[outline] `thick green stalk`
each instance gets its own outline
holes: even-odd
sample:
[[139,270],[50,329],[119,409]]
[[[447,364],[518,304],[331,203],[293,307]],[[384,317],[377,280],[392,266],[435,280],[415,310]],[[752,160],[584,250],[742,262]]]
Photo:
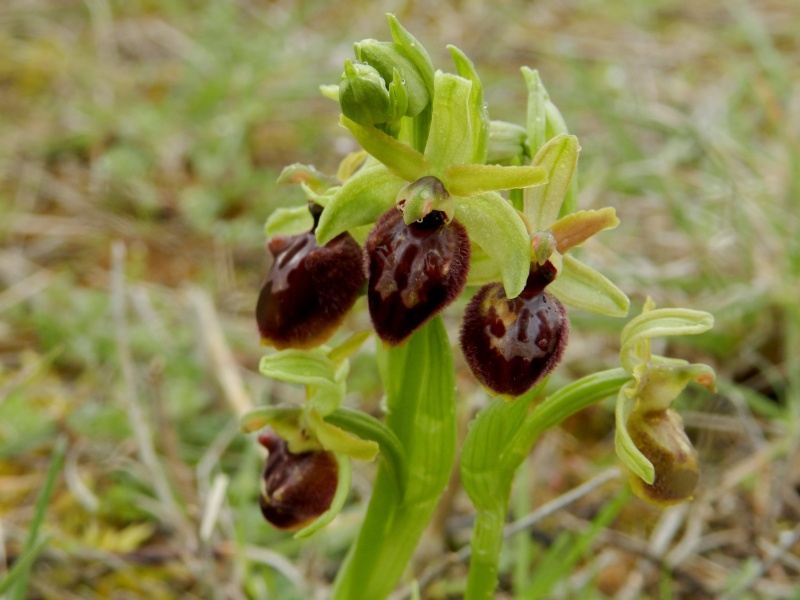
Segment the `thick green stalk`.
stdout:
[[[553,394],[526,415],[520,424],[520,411],[528,404],[523,397],[508,403],[497,399],[476,419],[465,443],[465,453],[462,459],[462,477],[465,487],[477,509],[476,521],[471,542],[472,550],[466,600],[487,600],[492,598],[497,584],[498,562],[503,540],[503,532],[514,474],[542,432],[557,425],[567,417],[592,404],[614,395],[631,378],[627,372],[620,368],[590,375],[568,385]],[[483,447],[490,441],[504,443],[506,449],[500,453],[491,470],[479,469],[473,455],[483,455],[489,451]],[[479,441],[481,428],[486,436]]]
[[440,317],[436,317],[430,323],[414,334],[405,345],[380,351],[379,356],[387,399],[386,425],[394,432],[403,447],[407,464],[405,493],[401,496],[385,467],[380,466],[366,516],[358,537],[334,584],[333,599],[338,600],[381,600],[390,594],[405,571],[422,534],[432,517],[436,504],[448,481],[455,457],[456,435],[454,370],[448,337]]
[[[467,588],[465,600],[492,600],[497,585],[498,571],[498,560],[502,547],[505,521],[507,506],[497,506],[493,509],[479,510],[476,516],[471,543],[471,553]],[[510,487],[504,497],[509,498]]]

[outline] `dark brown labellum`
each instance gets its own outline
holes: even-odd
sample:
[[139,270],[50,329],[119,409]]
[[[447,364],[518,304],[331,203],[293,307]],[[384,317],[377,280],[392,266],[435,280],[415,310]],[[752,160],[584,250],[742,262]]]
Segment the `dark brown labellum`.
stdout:
[[567,343],[569,326],[563,304],[544,289],[553,277],[548,271],[533,271],[522,293],[514,299],[508,299],[501,283],[486,284],[472,299],[465,312],[460,338],[461,348],[474,375],[482,385],[496,393],[514,396],[522,395],[553,370],[560,361]]
[[443,212],[433,211],[420,222],[405,225],[402,214],[397,208],[392,208],[379,219],[366,241],[368,268],[368,303],[374,327],[382,340],[391,344],[399,344],[457,297],[465,285],[469,266],[470,252],[469,240],[463,225],[456,221],[446,223]]
[[256,318],[263,343],[282,349],[287,348],[312,348],[325,342],[337,329],[356,300],[365,280],[362,249],[349,234],[343,233],[322,247],[317,244],[313,230],[302,234],[291,236],[276,236],[269,241],[268,249],[274,259],[268,275],[259,295],[256,310]]
[[276,528],[294,530],[307,525],[328,510],[332,503],[338,483],[338,463],[332,452],[322,450],[293,454],[288,451],[286,442],[270,430],[259,436],[259,441],[269,452],[264,472],[259,502],[262,513],[265,519]]
[[683,428],[683,423],[679,414],[671,409],[655,411],[642,414],[635,412],[630,416],[627,425],[628,432],[634,444],[652,463],[655,471],[655,480],[651,486],[635,475],[631,476],[632,490],[641,498],[658,506],[668,506],[691,499],[699,480],[698,456]]

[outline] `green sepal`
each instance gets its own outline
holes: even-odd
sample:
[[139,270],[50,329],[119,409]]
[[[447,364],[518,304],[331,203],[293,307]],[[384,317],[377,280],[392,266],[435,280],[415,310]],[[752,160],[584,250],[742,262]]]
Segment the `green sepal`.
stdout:
[[[368,161],[369,155],[363,150],[348,153],[342,160],[337,170],[337,180],[342,183],[345,182],[357,173],[361,169],[366,169],[372,166]],[[375,164],[379,164],[373,159],[371,160]]]
[[499,281],[501,277],[499,266],[478,244],[471,242],[470,267],[467,278],[467,286],[482,286],[490,283]]
[[298,184],[305,183],[310,189],[316,193],[322,193],[338,183],[334,178],[317,170],[314,166],[297,163],[284,167],[277,180],[277,184]]
[[442,180],[446,188],[451,194],[461,196],[474,196],[482,193],[544,185],[547,181],[547,174],[541,166],[510,166],[475,164],[461,164],[447,167],[444,171]]
[[627,428],[628,420],[635,407],[635,398],[631,396],[635,391],[635,382],[631,382],[622,387],[617,395],[615,410],[616,429],[615,434],[615,449],[616,453],[629,470],[651,486],[655,480],[655,470],[653,465],[638,449],[629,435]]
[[334,453],[338,466],[338,477],[336,490],[331,505],[327,510],[311,523],[294,534],[294,539],[304,539],[309,537],[326,526],[340,513],[344,506],[351,487],[352,471],[350,460],[348,456],[338,453]]
[[401,498],[404,494],[407,477],[407,468],[404,450],[398,438],[384,423],[361,411],[341,407],[326,417],[326,421],[364,440],[371,440],[378,443],[380,450],[380,457],[384,462]]
[[542,83],[537,70],[533,70],[527,67],[522,67],[521,70],[528,91],[527,106],[527,118],[526,123],[531,152],[536,153],[542,148],[547,140],[546,131],[546,121],[545,104],[549,97]]
[[355,122],[365,126],[384,123],[391,119],[392,113],[390,102],[390,94],[386,83],[380,73],[373,67],[367,64],[353,63],[348,59],[345,63],[339,90],[339,102],[342,113]]
[[435,74],[435,92],[433,100],[433,111],[429,134],[424,155],[430,167],[429,173],[442,179],[446,168],[452,165],[475,163],[481,137],[485,135],[483,131],[484,124],[475,121],[471,104],[473,81],[438,70]]
[[655,337],[700,334],[712,328],[714,323],[714,317],[707,312],[681,308],[666,308],[660,309],[647,310],[635,317],[623,328],[620,338],[621,342],[620,360],[623,367],[631,373],[638,363],[647,362],[651,359],[650,352],[650,340]]
[[487,106],[484,100],[482,84],[472,61],[456,46],[448,45],[447,47],[455,63],[458,75],[472,82],[469,101],[470,117],[469,123],[476,123],[473,141],[473,154],[471,162],[481,164],[485,163],[488,153],[489,119]]
[[326,450],[344,454],[357,460],[368,461],[373,461],[379,451],[379,445],[375,441],[362,439],[326,421],[315,408],[309,408],[304,412],[307,424],[313,435]]
[[537,153],[532,161],[532,165],[545,168],[547,182],[542,186],[528,188],[524,190],[524,212],[531,226],[534,231],[548,229],[550,224],[556,221],[561,207],[577,165],[579,147],[577,137],[568,135],[559,135],[548,141]]
[[403,88],[403,94],[406,99],[406,106],[398,116],[416,116],[424,109],[431,100],[431,96],[425,78],[416,65],[400,45],[394,42],[380,42],[371,38],[355,44],[355,54],[359,61],[368,64],[376,69],[389,87],[390,92],[393,84]]
[[599,272],[567,254],[563,256],[562,268],[557,277],[547,288],[551,292],[565,304],[597,314],[616,317],[623,317],[627,315],[630,305],[630,301],[625,293]]
[[295,235],[309,231],[313,225],[313,219],[307,207],[304,206],[289,208],[279,208],[273,211],[267,220],[264,227],[265,234],[267,238],[277,235]]
[[379,164],[358,171],[344,183],[330,199],[321,216],[315,232],[318,244],[323,245],[342,233],[356,227],[373,223],[385,212],[394,205],[397,194],[406,182]]
[[336,367],[322,349],[305,350],[290,349],[263,356],[260,362],[259,371],[264,375],[284,382],[300,384],[307,386],[308,394],[307,406],[315,408],[324,416],[331,413],[339,407],[346,391],[345,380],[349,366],[347,361]]
[[429,54],[421,43],[409,32],[402,26],[393,14],[387,14],[393,40],[405,53],[423,80],[430,96],[434,95],[434,70],[432,61]]
[[388,135],[373,127],[361,125],[342,115],[340,119],[340,124],[349,130],[364,149],[388,168],[393,173],[407,181],[414,181],[427,174],[428,170],[428,164],[424,156],[406,144],[400,142]]
[[523,221],[508,201],[494,191],[469,198],[456,197],[455,218],[465,226],[471,239],[475,241],[492,259],[499,267],[504,288],[508,298],[514,298],[523,290],[530,271],[530,239]]

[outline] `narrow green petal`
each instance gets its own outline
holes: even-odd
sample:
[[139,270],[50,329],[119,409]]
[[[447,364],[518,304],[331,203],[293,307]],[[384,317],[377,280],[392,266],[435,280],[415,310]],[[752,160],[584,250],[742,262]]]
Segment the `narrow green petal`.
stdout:
[[473,196],[487,192],[524,188],[543,185],[547,182],[547,174],[541,166],[510,166],[470,164],[448,166],[444,171],[443,180],[446,189],[452,194],[460,196]]
[[329,201],[322,214],[315,232],[318,244],[323,245],[342,233],[357,227],[373,223],[387,210],[394,206],[397,194],[406,182],[380,164],[359,171],[345,182]]
[[340,124],[349,130],[364,149],[383,164],[396,175],[408,181],[414,181],[425,175],[428,170],[427,162],[424,156],[409,146],[398,141],[374,127],[361,125],[342,115],[340,119]]
[[[620,359],[623,367],[631,372],[634,366],[642,360],[649,360],[650,356],[640,356],[641,352],[637,352],[637,346],[656,337],[700,334],[712,328],[714,323],[714,317],[707,312],[680,308],[654,309],[639,315],[633,319],[626,325],[621,334],[621,344]],[[640,347],[649,348],[649,344]]]
[[629,435],[627,428],[628,420],[635,406],[635,398],[628,397],[635,384],[629,383],[620,390],[617,396],[615,411],[616,430],[615,435],[615,445],[616,453],[629,470],[651,486],[655,480],[655,470],[653,465],[638,449]]
[[338,466],[338,475],[337,486],[330,508],[308,525],[295,533],[294,538],[299,539],[304,539],[309,537],[327,525],[340,513],[344,506],[351,487],[352,471],[349,457],[339,453],[335,453]]
[[250,411],[241,417],[240,426],[240,430],[244,433],[252,433],[276,422],[287,423],[297,423],[303,409],[296,407],[268,406],[258,408]]
[[532,165],[543,167],[547,174],[547,182],[543,186],[526,188],[524,192],[524,212],[534,231],[548,229],[550,225],[556,221],[562,204],[569,189],[570,183],[577,165],[579,149],[577,137],[562,134],[551,139],[539,150],[532,161]]
[[549,285],[548,289],[565,304],[598,314],[617,317],[624,317],[628,313],[630,302],[627,296],[608,279],[599,272],[569,255],[564,255],[562,269],[555,281]]
[[522,219],[508,201],[494,191],[469,198],[455,197],[456,207],[455,218],[465,226],[471,239],[475,241],[492,258],[493,262],[499,266],[506,295],[510,298],[514,298],[523,290],[530,271],[530,239]]
[[582,244],[588,239],[599,232],[617,227],[619,222],[614,208],[607,207],[599,210],[585,210],[571,213],[559,219],[549,227],[556,241],[558,251],[563,254],[573,248]]

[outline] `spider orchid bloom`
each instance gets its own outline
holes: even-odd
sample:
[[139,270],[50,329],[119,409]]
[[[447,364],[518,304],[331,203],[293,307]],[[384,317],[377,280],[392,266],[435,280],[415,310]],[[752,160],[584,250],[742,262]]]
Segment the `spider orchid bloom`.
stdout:
[[301,406],[270,406],[258,408],[243,416],[240,427],[246,433],[261,431],[258,441],[268,452],[262,479],[260,506],[264,517],[277,528],[297,530],[296,537],[308,537],[332,521],[344,506],[351,482],[350,459],[372,461],[379,453],[385,458],[399,490],[403,485],[403,450],[395,435],[377,420],[361,412],[339,408],[347,390],[345,382],[349,369],[349,358],[369,336],[369,332],[362,332],[352,336],[335,349],[324,346],[310,350],[289,349],[263,356],[258,370],[264,375],[284,382],[305,385],[307,401]]
[[311,348],[327,341],[338,328],[357,299],[365,279],[362,249],[348,233],[343,233],[322,246],[317,243],[314,232],[323,207],[309,201],[308,211],[314,222],[309,230],[292,235],[273,235],[268,242],[268,249],[273,259],[271,267],[260,292],[255,312],[262,343],[279,349],[292,348]]
[[615,441],[617,453],[630,470],[633,491],[641,498],[658,506],[667,506],[690,500],[699,479],[697,454],[684,430],[681,416],[670,406],[691,381],[715,392],[715,373],[709,366],[656,355],[651,353],[651,338],[656,337],[704,333],[713,326],[713,317],[708,313],[686,309],[655,309],[652,299],[648,298],[641,314],[630,321],[622,331],[620,358],[622,366],[632,376],[632,380],[623,386],[618,395],[616,405],[616,430]]
[[626,316],[629,306],[628,297],[600,273],[567,253],[597,233],[617,226],[619,222],[613,208],[572,212],[568,200],[572,191],[571,183],[577,164],[579,148],[577,138],[568,135],[563,127],[550,131],[545,128],[552,121],[562,123],[557,112],[543,123],[531,115],[548,113],[547,107],[552,105],[535,71],[523,69],[529,92],[529,111],[528,136],[532,145],[554,133],[533,157],[532,165],[545,169],[547,184],[523,190],[522,213],[529,236],[529,275],[522,293],[514,298],[497,282],[500,274],[495,264],[478,248],[473,247],[473,268],[468,283],[484,285],[467,306],[460,341],[466,360],[476,378],[490,393],[514,397],[519,396],[544,379],[559,364],[567,343],[569,327],[564,304],[610,316]]

